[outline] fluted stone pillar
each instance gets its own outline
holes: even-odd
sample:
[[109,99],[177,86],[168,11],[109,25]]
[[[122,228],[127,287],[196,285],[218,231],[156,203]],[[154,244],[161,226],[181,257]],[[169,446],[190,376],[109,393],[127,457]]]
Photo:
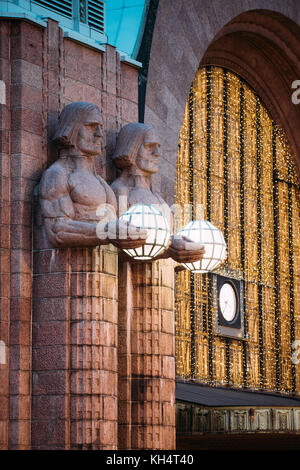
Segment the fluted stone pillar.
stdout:
[[117,255],[115,247],[110,246],[91,249],[35,249],[34,256],[33,341],[32,421],[32,449],[117,449],[117,443],[117,284]]
[[175,345],[174,290],[174,263],[171,259],[152,262],[136,263],[122,262],[119,271],[120,280],[119,289],[119,445],[119,449],[175,449]]

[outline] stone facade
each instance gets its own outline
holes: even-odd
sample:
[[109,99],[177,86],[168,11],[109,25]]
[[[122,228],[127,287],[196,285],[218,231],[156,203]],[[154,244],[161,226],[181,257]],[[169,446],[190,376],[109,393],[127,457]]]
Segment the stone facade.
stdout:
[[[49,19],[47,29],[25,21],[0,19],[0,69],[2,89],[0,112],[0,267],[0,449],[175,449],[174,323],[174,296],[173,261],[163,260],[141,265],[118,260],[116,249],[111,246],[93,249],[53,249],[45,245],[36,213],[35,192],[43,171],[56,160],[57,154],[51,140],[58,116],[65,105],[75,101],[87,101],[97,104],[103,113],[107,149],[105,161],[96,160],[97,171],[110,183],[117,177],[111,161],[117,133],[124,124],[138,121],[138,70],[121,61],[114,48],[108,46],[102,52],[65,38],[57,23]],[[196,71],[211,42],[227,22],[249,9],[262,8],[278,12],[300,25],[298,1],[265,0],[220,2],[189,0],[182,2],[160,0],[154,31],[147,80],[145,122],[155,127],[162,138],[163,156],[153,186],[169,204],[173,204],[178,137],[188,93]],[[300,70],[298,52],[292,48],[293,39],[286,47],[282,41],[278,46],[295,66],[293,74]],[[199,433],[206,422],[206,414],[198,409]],[[262,424],[266,418],[261,409],[256,419]],[[266,26],[264,34],[274,40],[271,29]],[[277,420],[279,428],[286,421],[283,416]],[[294,149],[297,156],[300,147],[295,139]],[[283,40],[288,30],[282,21]],[[213,56],[208,54],[203,63],[209,63]],[[299,119],[296,115],[293,126],[297,128]],[[243,419],[233,417],[233,424]],[[275,87],[270,96],[277,97]]]
[[[59,114],[66,104],[76,101],[87,101],[97,104],[102,111],[106,141],[106,161],[96,160],[97,172],[110,183],[115,177],[115,171],[110,163],[117,133],[123,124],[138,121],[138,70],[122,61],[114,48],[107,46],[105,52],[95,50],[65,38],[56,22],[49,20],[47,28],[17,20],[1,20],[1,78],[5,84],[6,98],[1,107],[1,205],[0,209],[1,225],[1,343],[6,349],[0,365],[0,449],[86,449],[149,448],[173,448],[175,436],[174,381],[174,327],[170,317],[173,307],[173,277],[164,271],[169,262],[164,260],[140,267],[127,267],[131,272],[129,279],[122,266],[118,267],[117,249],[111,245],[95,248],[51,248],[46,241],[41,227],[36,204],[36,189],[43,171],[58,158],[51,140]],[[119,292],[124,288],[136,289],[131,308],[121,299],[118,313]],[[131,437],[129,442],[123,426],[130,428]],[[145,288],[147,304],[142,301]]]

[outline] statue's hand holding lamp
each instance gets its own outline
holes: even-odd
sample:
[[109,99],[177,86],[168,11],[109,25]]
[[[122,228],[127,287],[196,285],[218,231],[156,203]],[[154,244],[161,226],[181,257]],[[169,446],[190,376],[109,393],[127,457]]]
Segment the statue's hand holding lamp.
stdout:
[[[120,216],[119,220],[123,223],[129,223],[133,229],[131,232],[133,238],[139,235],[140,231],[147,231],[147,237],[145,243],[140,247],[129,249],[124,249],[125,253],[136,260],[151,260],[158,257],[160,255],[167,249],[170,239],[170,228],[166,217],[160,210],[153,205],[141,204],[135,204]],[[136,233],[134,229],[138,231]]]
[[187,269],[194,273],[202,273],[214,271],[227,259],[227,247],[221,230],[216,227],[208,221],[202,220],[197,220],[190,222],[177,233],[177,236],[182,237],[186,237],[194,242],[204,246],[205,252],[202,258],[197,261],[183,262],[182,265]]
[[216,270],[227,259],[227,253],[226,244],[222,232],[209,222],[200,220],[191,222],[184,227],[174,236],[170,238],[170,229],[165,216],[155,206],[143,204],[136,204],[120,216],[120,220],[132,223],[140,230],[147,230],[148,234],[146,241],[144,245],[135,249],[124,249],[127,255],[136,260],[144,261],[148,260],[171,257],[181,264],[187,269],[194,273],[203,273]]
[[[146,228],[150,233],[144,246],[137,250],[126,250],[127,255],[137,260],[171,258],[180,263],[186,268],[194,272],[206,272],[214,269],[226,258],[226,245],[222,233],[208,222],[200,221],[191,222],[191,226],[184,227],[175,235],[171,236],[173,221],[170,209],[160,195],[152,191],[152,177],[158,170],[158,162],[160,155],[160,140],[153,127],[140,123],[131,123],[124,126],[118,134],[113,160],[116,166],[121,172],[120,176],[112,183],[112,188],[118,198],[122,197],[127,200],[129,209],[119,217],[141,228]],[[164,220],[164,216],[169,213],[169,224]]]
[[169,224],[166,217],[161,210],[154,205],[148,204],[133,204],[126,212],[121,215],[119,221],[126,222],[133,224],[133,227],[138,229],[137,235],[140,230],[147,230],[148,234],[145,244],[135,249],[124,249],[125,253],[134,259],[142,261],[172,257],[176,262],[194,262],[199,260],[203,255],[205,250],[202,244],[195,242],[191,239],[185,236],[171,236],[171,232]]

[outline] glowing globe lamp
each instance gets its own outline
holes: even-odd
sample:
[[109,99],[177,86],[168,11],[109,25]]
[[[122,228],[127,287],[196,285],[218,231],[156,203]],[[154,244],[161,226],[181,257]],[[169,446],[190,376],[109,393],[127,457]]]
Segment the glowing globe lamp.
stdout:
[[153,259],[163,252],[168,247],[170,236],[170,228],[166,217],[155,205],[145,204],[135,204],[122,214],[119,219],[129,222],[133,226],[147,230],[148,234],[145,244],[139,248],[131,249],[123,249],[127,254],[133,258],[139,260],[149,260]]
[[191,263],[182,263],[183,266],[194,273],[203,273],[216,270],[226,259],[227,255],[227,247],[222,232],[210,222],[202,220],[196,220],[189,223],[178,232],[176,235],[185,236],[193,241],[204,245],[205,249],[205,254],[201,260]]

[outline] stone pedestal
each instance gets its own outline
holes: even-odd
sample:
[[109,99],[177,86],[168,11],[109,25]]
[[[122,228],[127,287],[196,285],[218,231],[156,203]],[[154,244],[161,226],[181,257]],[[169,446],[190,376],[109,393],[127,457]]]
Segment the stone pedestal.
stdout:
[[33,328],[32,349],[33,353],[32,366],[32,449],[117,449],[117,443],[117,281],[117,250],[112,246],[90,249],[39,249],[34,252]]
[[175,449],[175,364],[174,275],[174,264],[172,260],[163,260],[150,263],[132,263],[126,262],[120,263],[119,270],[119,376],[119,449]]

